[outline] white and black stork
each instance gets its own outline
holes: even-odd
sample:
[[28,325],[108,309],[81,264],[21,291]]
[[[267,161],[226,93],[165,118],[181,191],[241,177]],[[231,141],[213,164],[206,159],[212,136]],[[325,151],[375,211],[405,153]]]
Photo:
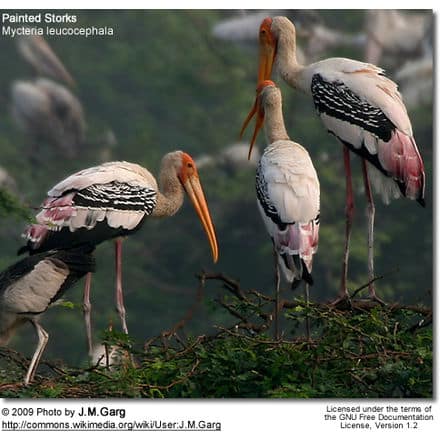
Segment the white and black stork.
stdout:
[[[135,233],[140,228],[146,218],[173,216],[183,204],[185,190],[193,205],[205,230],[210,243],[214,262],[218,260],[218,247],[216,235],[194,160],[188,154],[181,151],[174,151],[163,156],[158,185],[152,174],[140,165],[127,162],[110,162],[80,171],[68,177],[53,187],[48,193],[48,198],[43,202],[41,210],[36,217],[38,224],[30,225],[25,232],[28,242],[20,251],[28,251],[32,254],[52,249],[68,248],[83,244],[97,245],[106,240],[115,239],[116,289],[116,307],[120,317],[123,331],[128,334],[122,287],[122,237]],[[84,293],[84,311],[89,353],[93,353],[90,316],[90,289],[91,275],[86,278]]]
[[400,193],[407,198],[414,199],[424,207],[425,176],[424,165],[413,135],[412,127],[403,101],[395,83],[385,76],[384,71],[375,65],[344,58],[330,58],[305,66],[298,63],[296,56],[296,33],[294,24],[285,17],[266,17],[261,24],[259,32],[259,43],[260,47],[258,83],[271,78],[273,67],[290,86],[311,96],[318,115],[328,131],[339,139],[343,146],[343,155],[346,174],[346,223],[345,244],[340,293],[335,303],[348,299],[346,282],[347,276],[349,245],[353,213],[353,193],[351,180],[350,151],[361,156],[365,191],[368,202],[368,256],[369,290],[371,298],[383,303],[377,296],[374,288],[373,239],[373,231],[375,210],[367,167],[367,161],[380,171],[376,175],[388,178],[381,179],[380,186],[385,199]]
[[[268,145],[265,149],[258,164],[256,174],[256,191],[259,210],[272,241],[276,260],[276,312],[275,317],[276,335],[279,339],[279,285],[278,266],[282,269],[285,278],[291,285],[293,290],[304,280],[306,287],[306,302],[309,300],[308,285],[313,284],[312,271],[313,256],[318,248],[320,201],[320,186],[317,174],[308,152],[304,147],[290,139],[285,128],[282,110],[282,98],[280,90],[272,81],[266,80],[259,84],[254,106],[243,124],[242,133],[253,116],[256,115],[256,124],[249,150],[249,158],[258,132],[263,125]],[[307,320],[307,332],[309,337],[309,326]]]
[[66,250],[52,250],[27,257],[10,266],[0,274],[0,345],[6,345],[18,326],[28,322],[32,324],[38,337],[38,343],[24,380],[24,384],[29,384],[33,379],[40,360],[48,341],[48,335],[39,322],[41,315],[56,301],[77,281],[86,274],[95,271],[95,261],[92,254],[94,246],[84,246],[78,248]]

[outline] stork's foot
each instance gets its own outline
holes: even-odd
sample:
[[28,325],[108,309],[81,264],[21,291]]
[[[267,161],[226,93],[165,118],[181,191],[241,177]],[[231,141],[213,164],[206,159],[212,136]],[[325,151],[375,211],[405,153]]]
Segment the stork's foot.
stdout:
[[379,303],[382,307],[386,306],[386,304],[382,299],[377,296],[373,282],[375,280],[371,281],[370,280],[369,288],[369,292],[370,300]]
[[350,297],[347,291],[342,291],[335,300],[329,303],[330,306],[335,308],[342,309],[351,309],[352,306]]
[[386,305],[386,303],[376,295],[375,291],[372,295],[370,292],[370,299],[373,301],[378,302],[381,306],[385,307]]
[[374,285],[374,281],[383,277],[384,276],[382,276],[375,278],[371,275],[370,276],[370,281],[356,289],[351,296],[350,299],[352,299],[361,291],[368,287],[369,294],[369,298],[365,298],[361,300],[363,301],[367,301],[376,302],[382,306],[383,307],[387,305],[386,302],[377,296]]

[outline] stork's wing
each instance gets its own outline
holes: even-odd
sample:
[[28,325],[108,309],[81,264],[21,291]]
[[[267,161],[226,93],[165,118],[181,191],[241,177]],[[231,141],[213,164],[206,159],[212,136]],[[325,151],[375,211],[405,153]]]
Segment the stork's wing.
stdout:
[[[79,190],[68,192],[59,197],[50,197],[45,200],[41,210],[36,217],[39,224],[46,225],[49,229],[56,230],[66,226],[72,232],[80,228],[93,229],[97,223],[106,219],[109,227],[116,229],[121,227],[127,230],[132,230],[138,225],[145,215],[150,215],[157,204],[157,194],[156,190],[126,183],[112,182],[105,184],[94,184]],[[29,237],[32,241],[32,232]]]
[[[343,111],[349,116],[352,108],[360,124],[368,122],[372,112],[374,118],[378,117],[379,112],[383,114],[381,118],[385,117],[399,130],[407,135],[412,137],[412,127],[404,104],[396,84],[384,75],[384,70],[371,64],[343,58],[330,58],[311,65],[307,69],[312,81],[312,96],[321,88],[329,87],[329,100],[321,106],[327,105],[334,111]],[[357,111],[359,106],[368,111],[364,117]],[[332,104],[332,98],[337,100]],[[315,100],[315,106],[319,105]]]
[[290,141],[277,141],[266,149],[257,170],[257,196],[260,210],[268,232],[272,238],[276,249],[280,257],[280,263],[286,278],[290,282],[303,279],[310,284],[313,282],[311,276],[313,254],[317,252],[319,229],[319,194],[320,190],[317,175],[307,151],[299,145]]
[[418,200],[423,206],[424,200],[425,175],[423,162],[412,134],[412,127],[396,84],[384,76],[381,70],[369,64],[342,59],[329,59],[321,63],[317,63],[311,81],[311,90],[315,106],[326,128],[349,148],[369,161],[387,177],[392,177],[404,196]]
[[[73,244],[91,243],[98,244],[121,233],[132,231],[139,226],[144,217],[151,214],[157,204],[157,184],[153,176],[145,169],[137,165],[126,162],[112,162],[83,170],[63,180],[48,192],[49,196],[43,203],[40,211],[36,217],[38,224],[30,225],[26,230],[24,235],[29,241],[20,251],[57,248],[61,248],[66,240]],[[49,244],[52,238],[53,242]]]
[[[273,144],[276,148],[272,149],[268,148],[262,158],[257,171],[257,196],[267,216],[279,225],[297,222],[307,223],[315,218],[319,212],[319,183],[315,169],[307,152],[299,145],[289,141],[279,141]],[[285,143],[285,148],[279,148],[281,143]]]
[[97,166],[82,170],[64,179],[48,191],[48,195],[54,197],[58,197],[70,190],[78,191],[96,184],[106,184],[112,182],[124,182],[132,185],[145,187],[157,190],[157,184],[155,178],[146,169],[134,164],[127,162],[109,162]]

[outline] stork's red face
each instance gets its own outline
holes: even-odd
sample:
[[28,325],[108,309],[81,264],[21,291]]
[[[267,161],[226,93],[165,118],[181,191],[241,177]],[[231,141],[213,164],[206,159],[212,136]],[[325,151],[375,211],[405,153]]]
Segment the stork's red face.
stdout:
[[261,94],[263,90],[267,87],[276,87],[274,82],[270,80],[265,80],[260,82],[256,90],[256,98],[253,106],[251,110],[246,118],[244,122],[240,133],[240,137],[242,136],[247,126],[256,113],[256,122],[254,132],[251,141],[248,156],[248,160],[250,159],[253,147],[259,131],[263,125],[265,113],[264,112],[264,108],[261,102]]
[[260,25],[259,36],[259,59],[258,80],[258,84],[265,80],[270,80],[277,50],[277,41],[271,29],[273,21],[271,17],[266,17]]
[[183,152],[181,157],[182,161],[182,165],[180,170],[179,173],[179,178],[183,184],[185,181],[194,176],[197,178],[199,178],[197,169],[194,161],[190,155],[186,153]]
[[188,196],[194,207],[207,235],[211,248],[214,262],[217,262],[218,258],[218,245],[215,231],[207,204],[201,185],[197,169],[194,160],[186,153],[182,153],[182,164],[178,176]]

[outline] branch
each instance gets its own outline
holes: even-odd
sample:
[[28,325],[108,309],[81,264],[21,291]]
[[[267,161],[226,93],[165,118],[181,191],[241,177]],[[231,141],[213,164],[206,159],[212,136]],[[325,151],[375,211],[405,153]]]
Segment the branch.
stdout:
[[415,331],[428,326],[431,325],[432,325],[432,315],[433,314],[429,315],[425,318],[421,320],[406,330],[406,332],[410,333],[414,333]]
[[191,369],[186,375],[179,379],[177,379],[167,385],[160,385],[144,384],[140,385],[140,388],[145,388],[154,389],[165,390],[167,391],[174,386],[184,382],[189,379],[193,374],[194,376],[195,371],[200,363],[200,359],[197,359],[195,363],[192,367]]
[[202,271],[202,274],[197,276],[199,283],[196,294],[196,298],[192,306],[188,310],[185,314],[183,318],[179,321],[171,328],[167,330],[162,331],[160,335],[149,339],[144,343],[144,351],[147,351],[150,346],[156,341],[161,338],[162,344],[166,351],[168,347],[168,340],[174,336],[177,341],[185,348],[185,345],[182,340],[177,334],[178,330],[183,328],[192,318],[195,312],[202,301],[204,295],[205,279],[205,275]]
[[[239,299],[248,305],[257,306],[249,297],[253,296],[267,303],[275,303],[275,298],[263,294],[254,289],[246,290],[242,289],[238,280],[233,279],[222,273],[203,273],[197,277],[204,280],[216,280],[224,282],[224,288],[235,295]],[[393,311],[398,310],[408,310],[426,316],[432,315],[431,308],[413,305],[403,305],[395,303],[390,305],[384,306],[385,310]],[[377,307],[378,303],[371,300],[354,300],[346,309],[338,308],[339,311],[347,311],[351,312],[353,308],[364,312],[368,312]],[[304,301],[300,300],[282,300],[280,306],[281,309],[291,309],[300,306],[304,306]],[[351,297],[353,297],[372,283],[387,276],[391,273],[397,272],[399,270],[394,270],[379,276],[357,288],[353,293]],[[336,308],[327,303],[311,303],[307,306],[320,310],[333,310]]]

